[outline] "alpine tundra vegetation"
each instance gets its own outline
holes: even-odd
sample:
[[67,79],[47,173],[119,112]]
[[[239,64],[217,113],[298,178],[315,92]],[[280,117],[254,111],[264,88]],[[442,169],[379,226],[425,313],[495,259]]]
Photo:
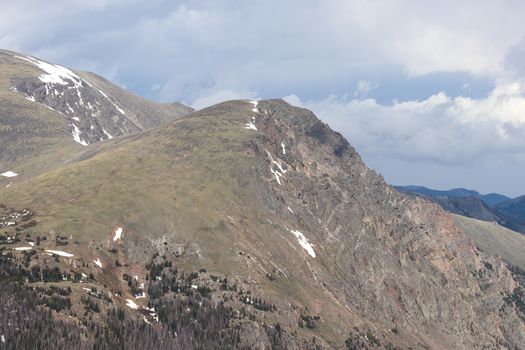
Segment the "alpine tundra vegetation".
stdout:
[[[92,73],[72,70],[22,53],[0,51],[0,349],[286,349],[371,348],[394,349],[519,349],[525,344],[525,296],[520,283],[525,267],[522,255],[514,249],[525,246],[521,235],[494,224],[456,216],[423,197],[400,193],[366,165],[344,137],[319,120],[312,112],[279,99],[226,101],[197,111],[181,104],[160,104],[137,96]],[[505,202],[495,205],[510,215],[514,213]]]

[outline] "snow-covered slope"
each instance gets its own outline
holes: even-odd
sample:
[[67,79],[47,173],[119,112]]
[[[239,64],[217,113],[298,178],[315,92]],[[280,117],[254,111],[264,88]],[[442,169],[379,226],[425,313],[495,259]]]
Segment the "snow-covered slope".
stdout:
[[161,112],[156,108],[148,114],[149,120],[145,122],[137,116],[136,107],[131,108],[120,102],[118,97],[112,96],[110,92],[104,91],[95,75],[77,73],[67,68],[57,65],[29,56],[2,51],[1,55],[10,57],[10,63],[16,65],[27,65],[35,69],[35,74],[12,80],[11,90],[20,94],[30,101],[36,103],[40,103],[53,110],[64,115],[68,122],[71,135],[77,143],[85,145],[140,131],[152,127],[160,125],[162,120],[166,119],[165,114],[170,114],[170,121],[190,111],[190,110],[183,111],[172,108]]

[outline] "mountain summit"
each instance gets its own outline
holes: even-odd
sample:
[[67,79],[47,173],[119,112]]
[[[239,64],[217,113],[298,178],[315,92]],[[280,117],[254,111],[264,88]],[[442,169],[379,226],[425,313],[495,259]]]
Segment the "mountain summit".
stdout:
[[[17,218],[4,220],[4,248],[13,259],[3,265],[19,272],[36,291],[44,277],[36,278],[32,266],[47,266],[61,277],[52,283],[57,288],[71,288],[71,305],[53,313],[55,319],[70,317],[85,327],[83,335],[90,344],[101,344],[100,334],[135,349],[153,337],[132,337],[112,330],[117,322],[115,307],[131,325],[175,348],[407,348],[422,349],[519,347],[525,343],[523,292],[502,260],[481,253],[469,238],[453,224],[451,216],[435,204],[401,194],[386,183],[381,176],[368,169],[352,146],[307,109],[294,107],[281,100],[242,100],[225,102],[178,117],[161,127],[101,141],[82,147],[48,169],[0,189],[0,203]],[[114,125],[123,135],[127,125],[122,114]],[[24,176],[24,167],[12,166],[4,169]],[[87,320],[94,319],[107,327],[99,331]],[[29,245],[23,240],[35,241],[37,236],[39,245]],[[25,209],[32,219],[23,220]],[[23,340],[10,333],[21,345]]]

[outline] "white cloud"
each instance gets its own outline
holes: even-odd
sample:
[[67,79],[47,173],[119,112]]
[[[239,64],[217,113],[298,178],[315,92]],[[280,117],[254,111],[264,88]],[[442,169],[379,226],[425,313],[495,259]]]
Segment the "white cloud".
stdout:
[[227,90],[217,89],[211,89],[202,92],[200,97],[199,97],[191,103],[191,107],[196,109],[200,109],[225,101],[229,100],[246,99],[257,99],[256,94],[252,92],[239,92]]
[[190,1],[140,0],[55,1],[21,0],[2,7],[0,15],[0,46],[23,51],[70,66],[93,69],[100,73],[111,72],[118,81],[139,80],[149,86],[159,82],[178,81],[178,85],[170,95],[167,91],[151,96],[166,101],[175,99],[193,101],[203,87],[216,86],[225,89],[275,94],[277,90],[286,94],[297,93],[299,86],[313,89],[320,86],[334,93],[331,87],[344,86],[345,82],[363,80],[362,72],[379,72],[385,69],[396,69],[415,76],[438,72],[462,71],[478,75],[501,75],[506,54],[525,34],[521,16],[525,9],[525,2],[502,3],[473,1],[445,1],[432,3],[417,1],[358,1],[334,0],[305,2],[296,0],[285,2]]
[[412,75],[422,75],[438,71],[466,71],[476,74],[496,73],[502,71],[502,63],[506,49],[501,50],[501,46],[490,44],[486,39],[474,33],[470,34],[439,26],[422,26],[417,34],[407,39],[394,42],[392,55],[401,60],[408,71]]
[[[270,0],[263,2],[168,0],[60,0],[44,2],[39,0],[19,0],[2,4],[0,15],[0,47],[17,50],[75,68],[92,70],[137,92],[164,102],[181,101],[199,108],[228,99],[285,96],[289,102],[312,109],[337,130],[342,131],[365,157],[383,156],[413,164],[422,160],[436,164],[456,164],[480,161],[485,158],[511,159],[501,169],[512,169],[511,162],[524,160],[525,132],[522,112],[525,108],[523,86],[525,79],[525,28],[522,24],[525,1],[457,1],[381,0],[377,1],[345,0],[282,1]],[[479,96],[490,88],[480,87],[485,81],[498,86],[485,98],[454,97],[449,88],[467,96]],[[411,101],[383,104],[379,102],[398,97],[401,89],[406,90]],[[456,86],[431,77],[440,72]],[[426,85],[435,81],[445,87],[429,89]],[[392,80],[407,78],[399,86]],[[392,161],[384,167],[394,167]]]
[[354,97],[361,99],[367,96],[370,91],[376,87],[376,86],[371,83],[372,82],[364,81],[361,80],[357,82],[356,90],[354,92]]
[[303,106],[301,101],[299,97],[297,95],[293,94],[291,95],[289,95],[282,98],[284,100],[290,104],[298,107],[302,107]]
[[350,100],[336,96],[330,97],[321,101],[302,101],[301,104],[317,113],[320,118],[347,137],[352,144],[366,157],[387,157],[412,161],[429,161],[445,164],[461,164],[466,165],[482,161],[488,157],[499,156],[514,161],[525,158],[525,92],[522,85],[516,83],[497,87],[487,98],[473,99],[466,97],[451,98],[444,93],[440,93],[421,101],[396,102],[391,105],[383,105],[372,99],[360,100]]

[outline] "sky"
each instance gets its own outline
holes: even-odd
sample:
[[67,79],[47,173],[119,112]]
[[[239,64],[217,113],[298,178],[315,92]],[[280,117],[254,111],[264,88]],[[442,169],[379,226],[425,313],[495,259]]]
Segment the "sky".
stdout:
[[382,174],[389,183],[403,185],[414,184],[440,189],[459,187],[475,189],[483,193],[498,192],[512,197],[525,194],[525,26],[523,22],[525,2],[517,1],[324,0],[206,1],[142,0],[0,0],[0,48],[18,51],[70,67],[95,72],[135,93],[160,102],[180,101],[195,108],[202,108],[224,100],[243,98],[283,98],[293,104],[313,110],[321,119],[346,137],[371,168]]

